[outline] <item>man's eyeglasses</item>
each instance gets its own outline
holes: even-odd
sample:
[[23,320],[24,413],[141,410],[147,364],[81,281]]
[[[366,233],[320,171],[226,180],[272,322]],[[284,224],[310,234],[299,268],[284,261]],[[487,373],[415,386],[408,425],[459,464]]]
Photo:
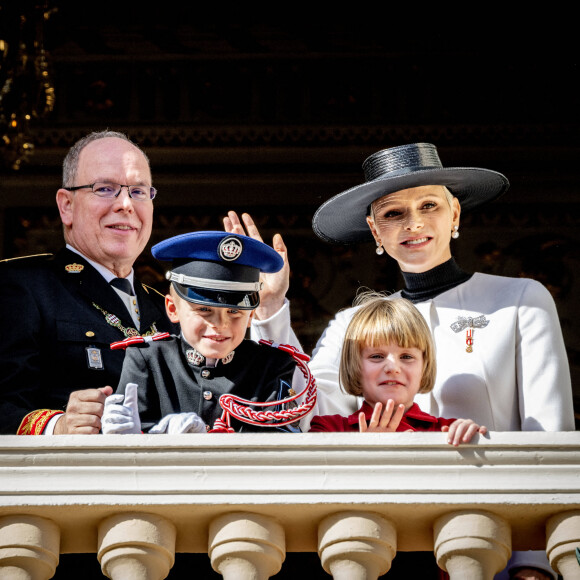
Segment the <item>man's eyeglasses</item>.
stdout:
[[122,188],[126,187],[129,195],[132,199],[140,201],[153,200],[157,194],[157,190],[153,187],[137,185],[123,185],[115,183],[103,182],[97,182],[92,184],[63,188],[69,191],[74,191],[86,188],[90,188],[94,194],[100,197],[110,199],[117,197],[121,193]]

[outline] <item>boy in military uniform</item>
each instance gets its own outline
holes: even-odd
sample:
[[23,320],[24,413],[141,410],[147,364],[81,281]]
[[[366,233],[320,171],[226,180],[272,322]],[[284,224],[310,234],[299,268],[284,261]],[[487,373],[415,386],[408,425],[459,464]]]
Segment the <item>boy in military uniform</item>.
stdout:
[[[103,433],[167,433],[204,432],[211,429],[224,412],[219,403],[219,396],[229,393],[253,402],[276,401],[289,395],[291,383],[304,381],[293,357],[287,352],[244,339],[254,311],[259,304],[260,274],[279,271],[283,265],[282,257],[266,244],[242,235],[212,231],[187,233],[164,241],[152,247],[153,256],[172,265],[166,276],[172,285],[165,299],[167,315],[172,322],[181,324],[181,335],[173,336],[166,333],[148,338],[129,338],[111,347],[128,346],[117,392],[106,399],[103,420]],[[231,427],[236,431],[253,431],[261,429],[232,418]]]

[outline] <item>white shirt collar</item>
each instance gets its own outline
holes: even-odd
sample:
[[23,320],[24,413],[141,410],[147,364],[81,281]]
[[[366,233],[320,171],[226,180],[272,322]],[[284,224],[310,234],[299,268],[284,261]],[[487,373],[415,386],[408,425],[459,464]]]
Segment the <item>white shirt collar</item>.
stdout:
[[[79,251],[70,245],[66,243],[66,248],[82,257],[94,267],[105,279],[108,284],[110,281],[116,277],[111,271],[102,265],[90,259]],[[132,268],[130,272],[126,278],[131,284],[134,290],[134,271]]]

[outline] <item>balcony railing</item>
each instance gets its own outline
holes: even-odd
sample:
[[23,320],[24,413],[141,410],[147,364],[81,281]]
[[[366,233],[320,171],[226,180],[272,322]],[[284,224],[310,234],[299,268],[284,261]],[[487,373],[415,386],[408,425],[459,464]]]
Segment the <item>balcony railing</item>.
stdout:
[[0,437],[0,578],[50,578],[57,568],[60,554],[94,553],[107,577],[122,580],[167,577],[178,553],[207,553],[213,568],[227,579],[266,578],[281,570],[287,552],[318,552],[322,567],[335,578],[375,578],[387,571],[397,551],[434,551],[438,565],[454,579],[489,579],[505,566],[512,550],[545,549],[553,567],[567,580],[580,578],[580,567],[574,550],[580,546],[580,433],[493,433],[473,444],[454,448],[445,443],[444,433],[361,434],[226,434],[22,437]]

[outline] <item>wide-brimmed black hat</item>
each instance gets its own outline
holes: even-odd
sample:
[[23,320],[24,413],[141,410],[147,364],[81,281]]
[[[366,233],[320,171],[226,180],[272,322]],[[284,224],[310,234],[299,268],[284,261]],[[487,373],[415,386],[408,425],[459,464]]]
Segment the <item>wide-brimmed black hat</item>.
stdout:
[[368,157],[362,164],[366,182],[339,194],[326,201],[315,213],[313,219],[313,230],[323,240],[333,243],[349,244],[373,240],[366,218],[372,202],[386,195],[400,190],[427,185],[445,185],[459,201],[463,210],[469,210],[497,198],[507,191],[509,183],[505,176],[492,170],[469,167],[459,168],[442,166],[435,146],[428,143],[416,143],[382,150]]

